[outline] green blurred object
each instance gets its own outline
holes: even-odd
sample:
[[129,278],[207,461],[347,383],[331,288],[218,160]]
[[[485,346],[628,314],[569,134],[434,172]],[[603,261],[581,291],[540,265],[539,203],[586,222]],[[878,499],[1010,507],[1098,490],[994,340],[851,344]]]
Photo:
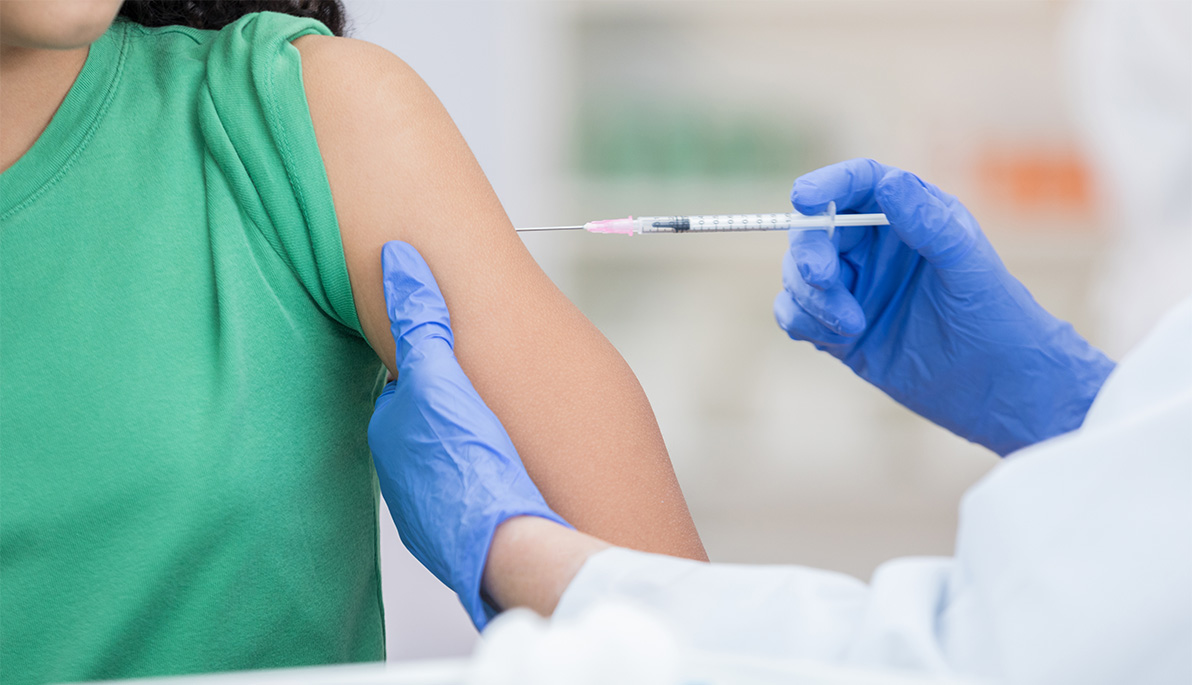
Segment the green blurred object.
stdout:
[[811,134],[788,123],[763,117],[751,112],[713,114],[693,103],[689,106],[679,103],[619,103],[613,106],[606,105],[615,98],[592,98],[597,104],[584,107],[575,134],[575,168],[581,175],[602,178],[745,179],[788,175],[792,177],[809,166]]

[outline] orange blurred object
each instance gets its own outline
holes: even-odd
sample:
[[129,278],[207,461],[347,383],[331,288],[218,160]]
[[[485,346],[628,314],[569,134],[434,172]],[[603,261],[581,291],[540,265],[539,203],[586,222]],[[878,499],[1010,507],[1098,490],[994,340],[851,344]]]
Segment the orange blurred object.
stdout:
[[1090,174],[1086,162],[1080,153],[1073,149],[1061,149],[1015,148],[1003,146],[990,147],[978,156],[977,176],[982,190],[988,194],[989,199],[1002,205],[1008,210],[1050,211],[1078,215],[1087,215],[1093,212],[1093,203]]

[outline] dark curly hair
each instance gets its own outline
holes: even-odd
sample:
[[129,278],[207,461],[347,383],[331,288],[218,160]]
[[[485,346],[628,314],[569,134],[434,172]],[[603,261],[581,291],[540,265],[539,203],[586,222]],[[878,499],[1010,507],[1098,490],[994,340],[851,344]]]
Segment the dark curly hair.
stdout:
[[180,25],[201,29],[218,30],[247,14],[255,12],[269,11],[316,19],[324,24],[335,36],[344,36],[347,30],[347,16],[341,0],[125,0],[119,11],[119,16],[148,27]]

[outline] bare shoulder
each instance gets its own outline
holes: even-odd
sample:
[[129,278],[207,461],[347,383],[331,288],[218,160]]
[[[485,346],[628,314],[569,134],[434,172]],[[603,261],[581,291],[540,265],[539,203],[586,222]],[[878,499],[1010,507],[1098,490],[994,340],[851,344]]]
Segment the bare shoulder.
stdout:
[[[324,90],[342,95],[367,95],[405,86],[425,87],[414,71],[400,58],[387,50],[370,42],[349,38],[319,35],[305,35],[292,42],[302,56],[304,80],[308,89],[318,96]],[[377,89],[382,84],[387,87]]]
[[[492,192],[461,135],[433,92],[401,58],[376,45],[354,39],[307,35],[294,41],[302,56],[303,80],[316,137],[326,166],[343,232],[355,230],[354,219],[364,219],[369,230],[383,230],[391,238],[409,239],[393,221],[419,210],[437,214],[458,202],[460,194],[488,197]],[[405,204],[400,212],[388,213],[404,197],[421,199],[420,206]],[[460,186],[430,189],[448,179],[463,181]],[[391,219],[381,226],[372,221],[382,215]]]
[[[303,79],[312,116],[331,114],[347,118],[345,124],[362,122],[371,118],[379,120],[396,106],[411,111],[420,107],[439,110],[437,99],[418,75],[399,57],[375,44],[355,39],[317,35],[299,37],[293,43],[302,57]],[[335,125],[336,119],[323,117],[323,122],[316,121],[316,126],[327,128]]]

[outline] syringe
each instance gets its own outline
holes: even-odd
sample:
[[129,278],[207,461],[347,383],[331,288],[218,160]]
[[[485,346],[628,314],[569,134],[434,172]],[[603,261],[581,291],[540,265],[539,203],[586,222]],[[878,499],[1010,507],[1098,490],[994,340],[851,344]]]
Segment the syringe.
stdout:
[[582,225],[517,228],[518,232],[566,230],[584,230],[594,233],[625,234],[723,232],[744,231],[766,231],[796,229],[833,231],[835,227],[856,226],[880,226],[889,224],[886,215],[881,213],[836,215],[834,203],[830,203],[827,214],[811,216],[797,213],[702,215],[674,216],[648,216],[590,221]]

